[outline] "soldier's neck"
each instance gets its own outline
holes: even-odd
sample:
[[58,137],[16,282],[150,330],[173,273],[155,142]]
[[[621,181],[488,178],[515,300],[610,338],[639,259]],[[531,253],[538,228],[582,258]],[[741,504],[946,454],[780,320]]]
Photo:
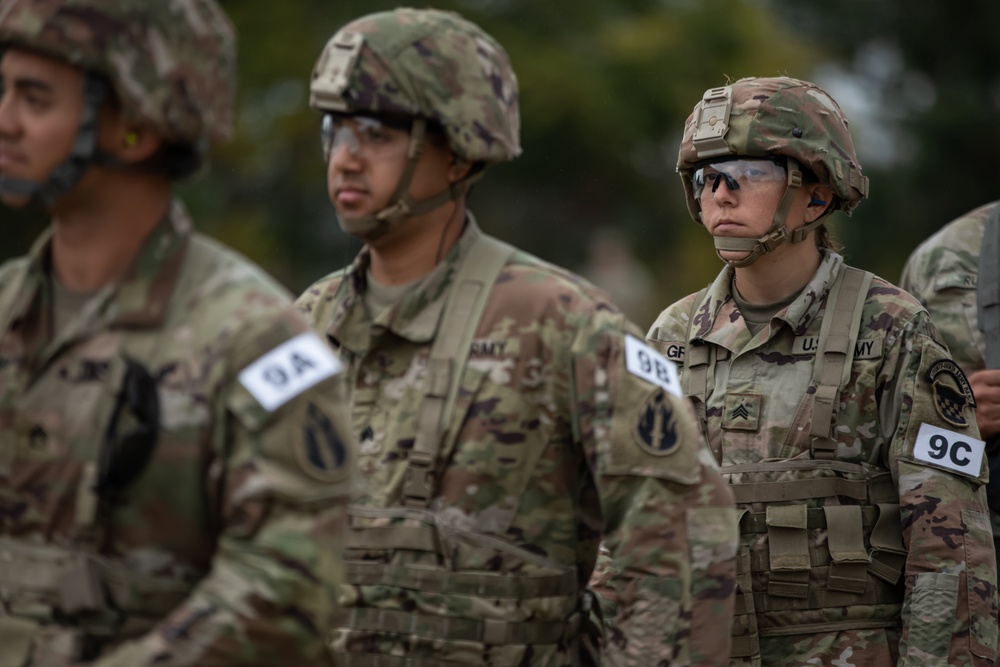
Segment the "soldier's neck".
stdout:
[[57,203],[53,210],[52,269],[63,287],[76,292],[91,292],[119,279],[127,272],[148,236],[167,213],[171,199],[170,181],[164,177],[134,173],[117,172],[82,181],[80,185]]
[[380,283],[388,286],[405,284],[426,276],[451,250],[458,241],[464,228],[465,214],[464,201],[451,202],[423,216],[406,220],[375,242],[369,244],[371,261],[370,268],[372,277]]
[[736,286],[743,300],[751,304],[760,305],[773,304],[801,291],[814,276],[822,261],[822,256],[811,237],[798,244],[784,244],[771,253],[764,255],[749,266],[735,269]]

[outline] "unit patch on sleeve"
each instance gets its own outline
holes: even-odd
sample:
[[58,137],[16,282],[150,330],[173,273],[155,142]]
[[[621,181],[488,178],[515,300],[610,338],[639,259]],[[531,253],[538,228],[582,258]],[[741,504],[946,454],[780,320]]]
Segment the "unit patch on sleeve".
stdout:
[[239,381],[267,411],[273,411],[302,392],[339,372],[342,364],[315,333],[301,334],[283,343],[243,369],[239,374]]
[[347,449],[330,418],[311,401],[305,409],[304,415],[299,420],[300,436],[295,451],[297,459],[304,470],[312,477],[321,481],[330,482],[341,481],[346,474]]
[[914,458],[932,465],[946,468],[971,477],[979,477],[985,449],[985,442],[962,434],[939,428],[925,423],[920,426],[914,448]]
[[959,366],[953,361],[949,359],[942,359],[932,365],[927,372],[926,378],[932,385],[933,399],[934,405],[939,415],[948,423],[959,428],[967,428],[970,422],[966,414],[966,408],[976,409],[976,402],[971,387],[965,375]]
[[682,396],[681,388],[676,364],[666,358],[648,345],[631,335],[626,335],[625,340],[626,366],[627,370],[637,376],[651,383],[661,387],[678,397]]
[[674,412],[663,389],[653,391],[637,410],[633,433],[636,441],[643,450],[655,456],[666,456],[676,451],[679,445],[679,440]]

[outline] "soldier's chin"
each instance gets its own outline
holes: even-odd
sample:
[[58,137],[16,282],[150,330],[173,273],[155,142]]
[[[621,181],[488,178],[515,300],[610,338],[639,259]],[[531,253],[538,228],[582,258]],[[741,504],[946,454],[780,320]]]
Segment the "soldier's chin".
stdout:
[[721,250],[717,252],[721,258],[728,262],[738,262],[743,260],[750,256],[751,252],[750,251],[734,250]]

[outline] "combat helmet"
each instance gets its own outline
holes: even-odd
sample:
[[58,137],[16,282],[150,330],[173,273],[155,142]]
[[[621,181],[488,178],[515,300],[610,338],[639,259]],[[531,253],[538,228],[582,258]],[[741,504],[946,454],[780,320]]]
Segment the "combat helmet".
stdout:
[[119,0],[0,0],[0,49],[18,47],[67,62],[84,70],[84,110],[76,143],[68,160],[55,168],[45,184],[0,180],[0,186],[11,192],[34,195],[49,205],[76,184],[91,164],[128,168],[96,148],[98,114],[111,86],[128,121],[155,129],[170,149],[170,158],[142,168],[160,168],[176,178],[196,170],[211,142],[230,138],[236,79],[236,38],[233,26],[214,0],[186,0],[126,2]]
[[[373,239],[403,219],[431,211],[451,200],[461,197],[489,164],[511,160],[521,153],[517,79],[504,48],[482,29],[452,12],[404,8],[367,15],[344,26],[329,41],[314,68],[311,84],[310,105],[322,113],[388,115],[412,118],[407,166],[386,209],[365,219],[340,222],[346,231]],[[441,127],[454,154],[473,165],[468,175],[444,192],[419,202],[412,201],[407,192],[422,147],[429,122]]]
[[[685,191],[688,209],[695,221],[702,223],[699,203],[694,194],[693,174],[700,164],[729,157],[765,158],[781,156],[786,162],[787,188],[767,234],[759,239],[715,237],[716,250],[745,251],[751,253],[743,260],[726,262],[734,266],[746,266],[783,243],[799,243],[823,222],[825,214],[841,209],[849,216],[859,202],[868,195],[868,180],[862,173],[845,116],[837,103],[822,89],[811,83],[787,77],[770,78],[745,78],[728,85],[707,90],[686,121],[677,166]],[[792,232],[787,229],[786,221],[795,190],[802,184],[803,168],[834,192],[834,200],[818,219]]]

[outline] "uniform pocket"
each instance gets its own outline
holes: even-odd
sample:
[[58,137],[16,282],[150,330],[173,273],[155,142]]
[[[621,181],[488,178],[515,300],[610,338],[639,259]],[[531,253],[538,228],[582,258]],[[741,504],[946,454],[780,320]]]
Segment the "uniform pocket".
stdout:
[[969,634],[970,650],[974,655],[992,660],[996,660],[998,627],[996,621],[997,611],[995,557],[989,547],[993,542],[989,520],[985,514],[970,510],[962,510],[962,521],[966,532],[964,542],[967,576],[967,588],[970,630]]
[[948,657],[955,621],[959,583],[959,575],[944,573],[919,573],[916,577],[911,599],[909,628],[907,650],[911,660],[934,658],[941,659],[927,661],[927,665],[945,665]]

